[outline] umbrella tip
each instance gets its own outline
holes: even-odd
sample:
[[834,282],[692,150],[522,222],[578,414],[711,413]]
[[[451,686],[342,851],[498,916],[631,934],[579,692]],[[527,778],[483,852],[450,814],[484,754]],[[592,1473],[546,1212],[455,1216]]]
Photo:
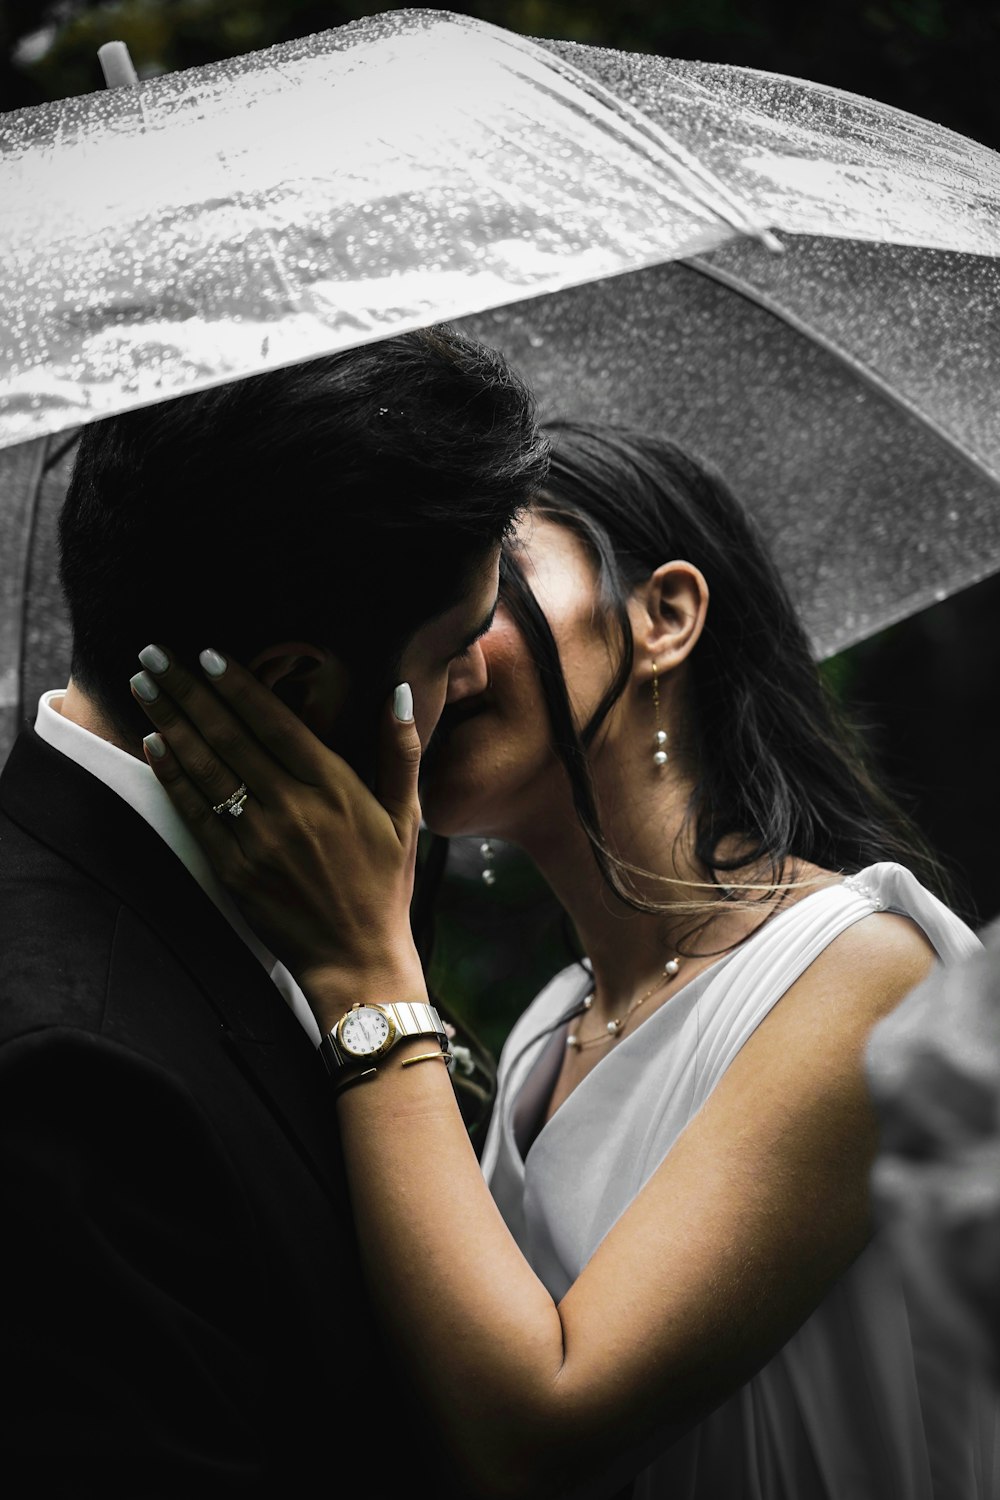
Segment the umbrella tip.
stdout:
[[126,44],[121,41],[111,41],[101,45],[98,49],[98,56],[107,88],[114,88],[135,85],[138,81],[138,75],[131,58]]
[[759,237],[763,245],[770,251],[774,253],[784,253],[785,248],[783,243],[770,229],[762,228],[759,232]]

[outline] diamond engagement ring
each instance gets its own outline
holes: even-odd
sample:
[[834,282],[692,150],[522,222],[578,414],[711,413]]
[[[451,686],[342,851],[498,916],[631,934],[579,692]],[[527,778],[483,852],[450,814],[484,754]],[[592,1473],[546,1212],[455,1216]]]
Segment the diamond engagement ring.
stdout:
[[239,787],[225,800],[213,806],[213,812],[220,814],[227,812],[236,818],[242,815],[244,805],[248,796],[248,790],[245,783],[241,783]]

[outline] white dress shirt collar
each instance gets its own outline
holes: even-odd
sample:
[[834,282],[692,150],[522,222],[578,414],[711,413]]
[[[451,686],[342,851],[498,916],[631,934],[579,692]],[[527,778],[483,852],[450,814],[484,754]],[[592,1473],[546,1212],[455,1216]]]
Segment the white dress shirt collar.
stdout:
[[57,689],[41,694],[34,727],[41,739],[79,765],[123,799],[160,836],[264,966],[316,1046],[320,1043],[319,1027],[302,992],[287,969],[258,940],[211,869],[210,863],[148,765],[63,716],[58,709],[65,689]]

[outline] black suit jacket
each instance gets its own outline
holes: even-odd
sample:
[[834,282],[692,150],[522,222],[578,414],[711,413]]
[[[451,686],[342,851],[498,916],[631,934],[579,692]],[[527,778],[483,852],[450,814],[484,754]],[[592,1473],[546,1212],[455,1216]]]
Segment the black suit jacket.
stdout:
[[19,1458],[28,1464],[23,1493],[87,1496],[332,1496],[354,1492],[343,1465],[360,1440],[371,1448],[360,1484],[371,1493],[396,1493],[422,1469],[435,1494],[451,1493],[425,1426],[409,1416],[414,1402],[379,1342],[353,1232],[330,1085],[318,1054],[260,964],[154,831],[103,784],[27,730],[15,744],[0,778],[0,1307],[0,1356],[7,1372],[0,1421],[7,1492]]

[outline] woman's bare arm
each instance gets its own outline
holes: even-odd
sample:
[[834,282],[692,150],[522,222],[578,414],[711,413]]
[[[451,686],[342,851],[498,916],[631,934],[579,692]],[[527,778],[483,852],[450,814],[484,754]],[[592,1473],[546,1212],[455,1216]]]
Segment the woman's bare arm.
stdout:
[[444,1068],[387,1066],[374,1081],[347,1088],[338,1103],[356,1217],[374,1294],[475,1494],[545,1496],[586,1483],[658,1429],[688,1425],[745,1381],[797,1329],[870,1236],[868,1176],[877,1138],[862,1073],[862,1050],[870,1028],[928,971],[934,955],[907,919],[881,914],[865,919],[836,939],[769,1014],[631,1207],[618,1221],[557,1307],[531,1270],[502,1222],[461,1124]]

